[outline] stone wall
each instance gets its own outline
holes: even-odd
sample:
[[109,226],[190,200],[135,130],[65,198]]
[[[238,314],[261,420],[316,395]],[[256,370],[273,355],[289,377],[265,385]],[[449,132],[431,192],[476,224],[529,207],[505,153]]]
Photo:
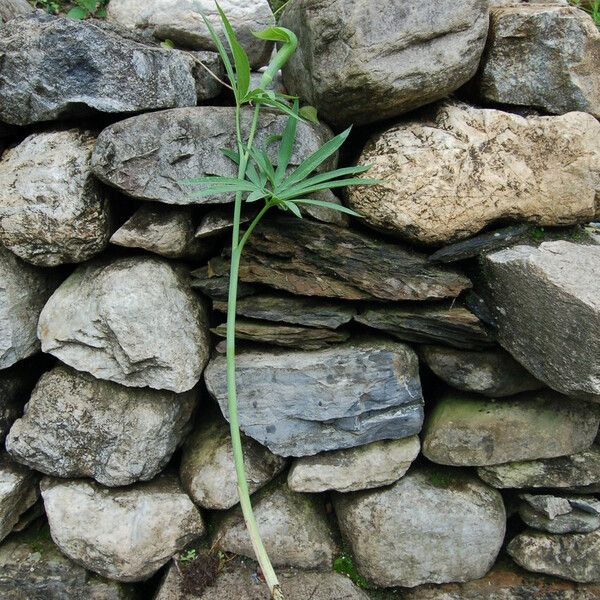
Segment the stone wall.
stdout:
[[[258,524],[289,600],[517,600],[589,600],[600,597],[600,403],[600,245],[592,223],[600,219],[600,33],[587,13],[561,2],[516,3],[480,0],[389,0],[290,0],[280,22],[297,33],[301,45],[277,84],[317,107],[323,124],[300,123],[291,164],[296,165],[345,125],[357,125],[337,164],[367,163],[383,185],[354,188],[338,199],[364,216],[355,220],[314,208],[301,219],[271,214],[251,237],[240,268],[238,398],[246,465]],[[183,180],[207,174],[234,175],[232,164],[219,151],[233,145],[231,98],[209,71],[223,77],[222,68],[191,0],[111,0],[107,20],[76,22],[30,10],[24,1],[0,1],[0,331],[0,597],[12,600],[64,599],[249,600],[267,599],[239,510],[229,434],[223,347],[232,198],[193,199]],[[250,34],[276,22],[266,0],[222,2],[257,70],[273,49]],[[258,142],[282,131],[287,119],[266,113],[259,125]],[[199,3],[216,24],[214,6],[208,1]],[[176,50],[159,45],[173,39]]]

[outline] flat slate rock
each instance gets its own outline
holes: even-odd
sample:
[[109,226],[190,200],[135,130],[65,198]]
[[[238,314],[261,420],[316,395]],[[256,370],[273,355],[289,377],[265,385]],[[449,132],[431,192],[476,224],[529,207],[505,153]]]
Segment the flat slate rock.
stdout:
[[[229,279],[229,264],[223,259],[219,257],[211,260],[209,265],[194,270],[190,273],[191,279],[190,283],[191,287],[199,291],[206,296],[217,301],[226,301],[228,297]],[[239,299],[256,294],[258,290],[256,286],[238,281],[237,295]]]
[[[243,431],[276,454],[284,456],[306,456],[329,450],[353,447],[384,439],[397,439],[412,436],[420,431],[423,418],[423,402],[416,354],[406,345],[393,342],[369,340],[339,345],[327,350],[310,351],[245,350],[237,356],[238,409],[240,426]],[[219,402],[222,411],[227,418],[226,363],[225,356],[215,356],[204,372],[208,390]]]
[[494,345],[494,337],[474,314],[464,307],[459,305],[448,305],[407,303],[407,304],[372,306],[355,316],[354,320],[374,329],[383,331],[401,340],[412,342],[429,344],[433,343],[442,344],[461,349],[484,349]]

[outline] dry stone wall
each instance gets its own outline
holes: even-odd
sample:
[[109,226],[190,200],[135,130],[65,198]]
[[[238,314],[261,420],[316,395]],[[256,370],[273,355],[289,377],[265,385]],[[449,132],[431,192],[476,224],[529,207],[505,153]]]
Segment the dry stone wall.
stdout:
[[[591,600],[600,598],[600,239],[594,224],[600,217],[600,33],[589,15],[564,1],[408,0],[290,0],[279,21],[297,33],[300,47],[275,84],[317,107],[322,124],[299,123],[293,167],[349,123],[356,125],[346,147],[324,167],[367,163],[381,183],[329,197],[361,213],[361,220],[313,207],[300,219],[270,214],[250,238],[240,265],[237,380],[244,456],[259,528],[289,600]],[[24,0],[0,0],[0,597],[9,600],[267,600],[239,507],[229,431],[223,346],[227,294],[232,197],[193,198],[182,180],[205,175],[235,176],[233,165],[219,150],[234,144],[232,97],[219,81],[224,72],[196,4],[218,25],[213,2],[110,0],[107,19],[76,22],[35,10]],[[265,65],[273,48],[251,34],[276,22],[267,0],[226,0],[222,4],[255,70]],[[257,126],[259,145],[282,132],[287,119],[266,112]],[[253,216],[251,205],[242,212],[242,228]]]

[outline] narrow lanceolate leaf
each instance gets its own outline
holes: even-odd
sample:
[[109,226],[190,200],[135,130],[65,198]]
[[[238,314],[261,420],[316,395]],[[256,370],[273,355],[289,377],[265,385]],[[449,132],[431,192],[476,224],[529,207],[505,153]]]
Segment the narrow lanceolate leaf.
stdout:
[[214,184],[223,185],[236,185],[245,182],[237,178],[232,177],[216,176],[211,175],[203,177],[185,180],[179,182],[185,185],[190,185],[194,186],[199,185],[210,185]]
[[254,148],[249,152],[257,165],[259,169],[268,179],[274,185],[275,177],[275,171],[266,152]]
[[362,218],[362,215],[342,205],[340,205],[330,202],[306,198],[294,198],[293,202],[297,204],[303,204],[308,205],[319,206],[324,208],[333,210],[350,215],[356,217]]
[[320,124],[317,116],[317,110],[314,106],[306,105],[299,109],[299,114],[301,118],[305,120],[314,124]]
[[250,193],[246,199],[246,202],[252,202],[260,200],[264,198],[268,195],[268,191],[264,190],[257,190],[255,191]]
[[277,167],[275,175],[275,185],[279,185],[283,180],[290,161],[291,159],[296,138],[297,118],[299,107],[298,99],[295,99],[292,107],[292,111],[297,117],[289,116],[286,127],[283,133],[279,149]]
[[290,40],[289,30],[282,27],[273,26],[259,32],[253,32],[253,35],[257,38],[263,40],[284,43],[289,42]]
[[350,175],[358,175],[367,171],[370,169],[370,165],[360,166],[347,167],[319,174],[303,180],[297,184],[290,187],[285,185],[285,181],[280,189],[285,189],[286,194],[295,194],[302,193],[305,188],[325,183],[329,181]]
[[284,206],[289,210],[296,216],[299,218],[302,218],[302,215],[298,207],[294,202],[289,201],[284,203]]
[[221,149],[221,153],[227,158],[228,158],[234,162],[235,164],[239,165],[240,160],[240,156],[239,153],[229,149],[223,148],[225,149]]
[[[380,185],[386,182],[382,180],[361,178],[349,178],[340,180],[327,182],[313,186],[310,186],[302,189],[301,193],[304,195],[308,195],[327,189],[341,188],[341,187],[365,185]],[[286,191],[278,196],[283,200],[294,199],[295,195]]]

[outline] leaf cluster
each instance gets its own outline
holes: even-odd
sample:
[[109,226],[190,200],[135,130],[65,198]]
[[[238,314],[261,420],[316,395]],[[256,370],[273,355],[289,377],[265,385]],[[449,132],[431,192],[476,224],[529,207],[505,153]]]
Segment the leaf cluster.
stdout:
[[66,11],[66,16],[71,19],[76,20],[83,20],[90,17],[99,18],[106,18],[106,7],[109,0],[30,0],[30,3],[36,8],[40,8],[51,14],[55,15]]

